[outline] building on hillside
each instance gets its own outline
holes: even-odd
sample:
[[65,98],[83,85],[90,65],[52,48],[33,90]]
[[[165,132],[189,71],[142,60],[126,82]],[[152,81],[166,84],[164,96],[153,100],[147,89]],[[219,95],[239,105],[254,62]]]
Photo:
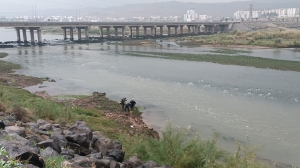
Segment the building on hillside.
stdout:
[[188,10],[186,14],[184,14],[184,21],[186,22],[190,22],[198,20],[198,16],[194,10]]

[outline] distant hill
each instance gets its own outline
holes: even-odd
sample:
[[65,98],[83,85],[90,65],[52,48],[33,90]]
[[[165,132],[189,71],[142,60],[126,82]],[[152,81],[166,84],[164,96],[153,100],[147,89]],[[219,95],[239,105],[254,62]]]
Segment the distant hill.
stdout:
[[113,7],[102,9],[97,10],[99,11],[92,13],[103,17],[129,17],[140,16],[144,17],[155,16],[183,16],[186,11],[191,9],[196,11],[199,14],[206,14],[214,16],[232,16],[235,11],[240,10],[250,10],[250,4],[253,4],[253,9],[261,9],[284,8],[289,8],[296,7],[300,8],[300,1],[285,2],[281,0],[264,0],[264,3],[259,2],[262,0],[255,0],[251,1],[240,1],[228,3],[196,3],[186,2],[188,3],[172,1],[170,2],[152,3],[132,4],[124,5],[117,7]]
[[[206,3],[178,2],[174,1],[168,2],[146,3],[134,4],[130,4],[112,7],[106,8],[81,8],[81,15],[92,15],[97,16],[101,18],[112,17],[120,18],[121,17],[128,18],[140,16],[142,17],[157,16],[183,16],[187,10],[195,10],[199,14],[205,14],[215,16],[232,16],[235,11],[240,10],[249,10],[251,3],[254,9],[261,9],[284,8],[289,8],[296,7],[300,8],[300,0],[288,0],[284,1],[280,0],[252,0],[250,1],[239,1],[227,3]],[[77,12],[73,9],[55,9],[51,10],[36,11],[40,15],[56,15],[75,16]],[[30,11],[26,12],[22,12],[22,16],[25,13],[31,14],[33,12]]]

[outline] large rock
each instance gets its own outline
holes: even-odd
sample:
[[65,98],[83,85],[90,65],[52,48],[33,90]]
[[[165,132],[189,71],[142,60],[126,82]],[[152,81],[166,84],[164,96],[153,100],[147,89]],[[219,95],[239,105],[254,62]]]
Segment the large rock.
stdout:
[[15,133],[21,136],[25,136],[25,128],[24,127],[12,126],[7,126],[6,128],[5,126],[5,131],[9,133]]
[[41,156],[46,159],[51,157],[55,157],[59,156],[58,152],[51,148],[52,147],[48,147],[41,152]]
[[112,150],[114,149],[118,150],[122,150],[122,146],[121,143],[115,140],[108,139],[103,137],[95,137],[94,135],[92,142],[91,147],[99,152],[101,152],[105,154],[108,150]]
[[143,168],[143,164],[137,156],[132,156],[134,157],[131,157],[127,160],[133,163],[134,167],[139,168]]
[[107,156],[114,158],[114,160],[116,160],[118,162],[123,162],[125,156],[125,152],[124,152],[120,150],[115,149],[113,150],[108,150],[107,152]]
[[159,166],[156,162],[152,161],[147,161],[149,162],[144,163],[144,168],[150,168],[159,167]]
[[61,155],[65,157],[65,158],[69,160],[73,158],[74,158],[75,153],[74,150],[66,148],[65,148],[61,151]]
[[41,148],[45,148],[44,149],[48,147],[50,147],[59,153],[61,153],[61,148],[59,144],[59,140],[57,139],[50,139],[43,141],[39,142],[36,146]]
[[81,155],[81,156],[85,156],[91,154],[91,151],[90,150],[83,147],[76,143],[68,142],[66,146],[66,147],[71,149],[75,151],[75,153]]
[[66,138],[69,142],[76,143],[85,148],[88,149],[91,141],[92,139],[92,132],[85,122],[83,121],[77,121],[72,127],[64,131],[64,134]]
[[50,131],[52,129],[52,125],[50,124],[43,124],[45,125],[40,125],[39,128],[40,130],[45,131]]
[[27,165],[22,165],[21,168],[39,168],[37,166],[30,164],[25,164]]
[[68,161],[71,163],[67,166],[74,168],[72,167],[80,167],[78,166],[85,167],[92,167],[93,163],[94,163],[98,160],[95,159],[81,156],[77,157],[76,157]]
[[53,139],[58,139],[59,143],[60,146],[64,148],[64,146],[65,148],[68,142],[64,135],[60,134],[52,134],[50,138]]
[[14,159],[21,161],[26,161],[26,163],[34,165],[38,167],[43,168],[44,166],[44,160],[38,154],[34,152],[35,150],[35,149],[29,146],[24,145],[17,143],[19,142],[11,141],[2,141],[0,146],[5,148],[8,154],[9,158]]

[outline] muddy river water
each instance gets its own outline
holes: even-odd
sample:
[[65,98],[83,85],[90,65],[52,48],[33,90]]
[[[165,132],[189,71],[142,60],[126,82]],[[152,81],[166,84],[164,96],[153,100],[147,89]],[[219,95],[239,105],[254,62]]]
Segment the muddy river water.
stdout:
[[[159,130],[163,129],[167,121],[172,120],[173,126],[190,127],[192,131],[197,132],[204,138],[211,138],[214,132],[220,133],[220,139],[219,143],[221,147],[232,151],[236,150],[236,141],[249,142],[261,149],[260,157],[300,167],[300,77],[300,72],[285,71],[209,63],[161,59],[157,58],[136,57],[124,55],[124,51],[129,51],[197,53],[218,50],[211,47],[188,47],[180,46],[173,42],[163,41],[157,41],[158,45],[144,46],[126,46],[115,44],[73,44],[67,45],[2,49],[0,50],[11,54],[3,60],[21,64],[23,68],[18,73],[40,77],[49,77],[55,79],[57,83],[50,83],[46,82],[40,85],[26,88],[31,91],[45,90],[52,95],[63,94],[90,94],[94,91],[106,92],[109,98],[118,101],[121,97],[135,98],[138,106],[143,107],[143,116],[146,123]],[[300,61],[300,53],[290,49],[243,49],[251,52],[243,55],[295,61]],[[0,30],[0,39],[2,35],[4,30]]]

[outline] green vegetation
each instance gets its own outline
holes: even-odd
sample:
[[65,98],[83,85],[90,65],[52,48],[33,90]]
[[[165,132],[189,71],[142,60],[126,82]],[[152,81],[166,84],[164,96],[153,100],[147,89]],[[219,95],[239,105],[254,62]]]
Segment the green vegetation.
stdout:
[[252,53],[252,51],[239,50],[231,49],[220,49],[216,50],[213,50],[207,51],[212,53],[227,54],[240,54],[244,53],[249,54],[247,53]]
[[65,160],[62,156],[58,156],[56,157],[52,157],[45,160],[45,168],[66,168],[62,166],[62,164]]
[[186,38],[182,38],[180,44],[190,46],[197,46],[206,44],[211,45],[249,45],[269,47],[283,48],[300,47],[300,30],[280,29],[268,29],[266,30],[261,30],[250,32],[246,32],[236,31],[228,33],[220,33],[212,35],[206,36],[195,36]]
[[127,52],[124,54],[128,55],[142,57],[147,57],[162,58],[166,59],[185,60],[189,61],[206,62],[210,62],[219,64],[230,65],[248,66],[267,69],[267,68],[272,69],[288,71],[296,71],[300,72],[300,62],[295,61],[281,60],[272,59],[266,58],[255,57],[239,55],[235,56],[222,55],[210,54],[193,54],[171,53],[149,52]]
[[261,163],[256,160],[256,149],[250,147],[249,142],[244,146],[238,145],[238,150],[236,153],[232,154],[219,149],[217,146],[218,135],[216,133],[212,140],[203,140],[198,136],[187,138],[186,131],[179,129],[175,129],[171,127],[171,124],[168,124],[165,130],[162,134],[163,135],[160,140],[147,137],[139,137],[123,138],[123,141],[128,141],[124,147],[127,153],[127,157],[136,155],[144,161],[152,160],[160,164],[170,165],[176,168],[192,168],[212,167],[219,168],[236,167],[259,168],[267,167],[265,164]]
[[[19,161],[12,159],[10,159],[6,161],[2,159],[0,159],[0,168],[8,168],[15,167],[19,167],[20,163],[19,165]],[[8,157],[8,154],[5,148],[3,147],[1,147],[0,150],[0,156],[4,157]]]
[[9,56],[7,55],[9,54],[0,52],[0,58],[6,58],[4,57]]
[[3,73],[7,73],[12,72],[12,69],[17,69],[21,68],[21,66],[16,64],[0,60],[0,72]]

